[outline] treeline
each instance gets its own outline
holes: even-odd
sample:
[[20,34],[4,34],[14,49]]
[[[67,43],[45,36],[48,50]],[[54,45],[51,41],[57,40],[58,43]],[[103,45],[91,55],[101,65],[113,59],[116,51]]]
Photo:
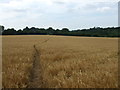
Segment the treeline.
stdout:
[[4,30],[2,33],[2,35],[58,35],[73,36],[83,36],[98,37],[120,37],[120,32],[119,34],[120,30],[120,27],[112,27],[104,28],[96,27],[88,29],[76,30],[72,30],[71,32],[68,28],[64,28],[60,30],[61,29],[54,29],[51,27],[47,28],[49,29],[40,28],[30,27],[32,28],[26,27],[22,30],[20,29],[21,30],[16,30],[13,28]]

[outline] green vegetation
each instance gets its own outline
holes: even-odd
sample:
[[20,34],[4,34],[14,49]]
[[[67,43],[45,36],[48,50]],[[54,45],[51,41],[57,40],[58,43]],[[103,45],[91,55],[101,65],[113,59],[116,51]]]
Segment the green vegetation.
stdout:
[[20,29],[21,30],[16,30],[13,28],[4,30],[2,33],[2,35],[58,35],[73,36],[83,36],[98,37],[120,37],[119,30],[120,32],[120,27],[112,27],[104,28],[96,27],[88,29],[77,30],[73,30],[71,31],[67,28],[63,28],[62,30],[58,29],[54,29],[51,27],[47,28],[49,29],[40,28],[30,27],[32,28],[26,27],[22,30]]

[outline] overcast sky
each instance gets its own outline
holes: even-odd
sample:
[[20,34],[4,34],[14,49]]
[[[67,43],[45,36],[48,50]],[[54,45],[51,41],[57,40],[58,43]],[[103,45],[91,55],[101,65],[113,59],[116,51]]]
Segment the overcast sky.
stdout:
[[71,30],[75,29],[90,28],[95,26],[96,27],[107,27],[118,26],[118,1],[120,0],[0,0],[0,25],[4,25],[6,29],[7,28],[10,28],[21,29],[27,26],[30,27],[34,27],[45,28],[52,27],[56,29],[57,28],[61,29],[61,28],[65,27],[71,29]]

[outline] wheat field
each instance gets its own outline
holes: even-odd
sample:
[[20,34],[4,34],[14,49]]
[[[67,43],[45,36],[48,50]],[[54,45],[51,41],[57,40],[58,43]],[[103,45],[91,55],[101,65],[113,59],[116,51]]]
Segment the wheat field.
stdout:
[[18,36],[3,36],[2,39],[2,48],[3,46],[2,53],[2,78],[2,87],[5,88],[117,88],[118,86],[118,38],[106,38],[98,37],[100,38],[94,37],[83,37],[63,36],[37,35],[20,35]]

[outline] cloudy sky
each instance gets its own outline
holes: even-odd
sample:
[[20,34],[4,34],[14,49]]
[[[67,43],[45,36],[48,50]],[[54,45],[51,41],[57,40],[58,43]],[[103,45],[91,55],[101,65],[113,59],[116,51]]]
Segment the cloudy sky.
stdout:
[[106,27],[117,26],[118,24],[118,6],[117,4],[119,0],[0,0],[0,25],[4,25],[6,29],[7,28],[10,28],[21,29],[27,26],[30,27],[38,27],[45,28],[52,27],[56,29],[57,28],[62,29],[60,28],[66,27],[72,30],[75,29],[90,28],[95,26],[96,27]]

